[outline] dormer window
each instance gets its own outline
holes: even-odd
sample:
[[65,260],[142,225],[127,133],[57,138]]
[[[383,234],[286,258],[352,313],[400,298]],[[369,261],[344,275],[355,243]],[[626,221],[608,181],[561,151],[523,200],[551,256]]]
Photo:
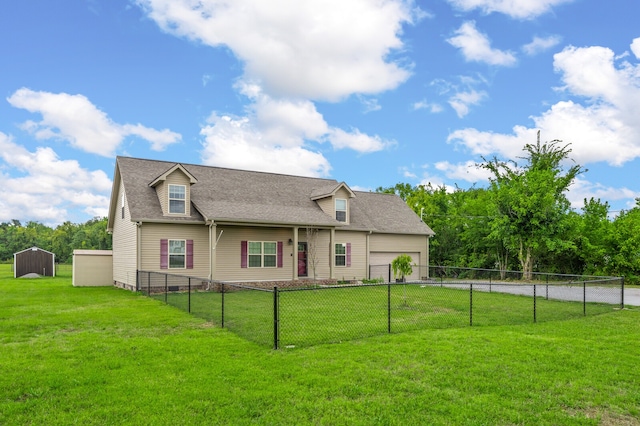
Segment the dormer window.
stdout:
[[169,214],[186,214],[186,185],[178,185],[170,184],[168,189],[169,193]]
[[347,220],[347,200],[345,199],[336,199],[335,202],[335,208],[336,220],[340,222],[346,222]]

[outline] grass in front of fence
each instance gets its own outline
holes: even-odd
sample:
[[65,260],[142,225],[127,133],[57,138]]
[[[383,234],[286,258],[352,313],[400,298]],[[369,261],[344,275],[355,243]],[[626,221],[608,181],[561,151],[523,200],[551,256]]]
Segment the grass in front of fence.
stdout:
[[640,371],[637,366],[637,346],[640,339],[640,310],[628,310],[566,321],[509,326],[419,330],[352,341],[339,344],[275,351],[245,340],[206,321],[138,294],[112,288],[73,288],[68,278],[14,279],[0,267],[0,424],[94,425],[115,424],[197,425],[202,424],[387,424],[474,425],[497,424],[576,425],[619,424],[634,425],[640,422]]
[[[375,286],[333,287],[279,292],[279,347],[296,347],[338,342],[389,333],[395,333],[428,328],[444,328],[476,326],[510,325],[569,319],[584,316],[585,308],[588,316],[617,310],[619,305],[560,301],[544,299],[544,285],[538,285],[534,318],[533,286],[523,286],[531,295],[517,295],[495,292],[501,285],[493,285],[494,292],[475,290],[470,296],[468,284],[449,284],[451,285],[398,284]],[[225,293],[224,327],[249,340],[268,346],[274,347],[274,308],[273,293],[255,290],[235,290]],[[218,325],[222,325],[221,294],[213,292],[192,292],[190,297],[191,313]],[[182,292],[171,292],[166,295],[157,293],[151,296],[187,311],[189,304],[189,294]],[[473,311],[469,309],[473,296]],[[616,292],[612,286],[609,291]]]

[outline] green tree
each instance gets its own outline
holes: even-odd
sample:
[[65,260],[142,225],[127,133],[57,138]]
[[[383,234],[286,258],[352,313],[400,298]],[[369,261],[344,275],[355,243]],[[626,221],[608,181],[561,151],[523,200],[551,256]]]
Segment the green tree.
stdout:
[[609,239],[608,250],[608,264],[606,268],[609,274],[625,276],[632,283],[640,282],[640,197],[636,201],[636,206],[630,210],[621,212],[614,220],[611,227],[612,232]]
[[546,252],[559,252],[572,243],[562,238],[564,229],[568,224],[565,219],[570,208],[570,204],[565,194],[571,184],[578,175],[584,171],[580,165],[571,166],[568,170],[564,170],[563,163],[569,159],[570,150],[567,145],[560,146],[561,141],[557,140],[541,144],[538,131],[538,139],[536,144],[528,144],[524,146],[526,164],[520,166],[514,162],[499,161],[496,157],[490,160],[483,158],[484,162],[481,166],[491,172],[490,185],[496,216],[492,222],[492,235],[494,240],[502,239],[509,248],[517,253],[524,279],[531,279],[534,266],[538,258]]

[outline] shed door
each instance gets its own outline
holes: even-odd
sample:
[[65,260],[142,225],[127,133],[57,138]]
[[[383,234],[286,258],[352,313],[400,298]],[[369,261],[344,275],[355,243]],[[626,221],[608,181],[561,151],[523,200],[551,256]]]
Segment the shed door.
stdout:
[[[393,281],[393,269],[390,270],[390,265],[395,258],[401,254],[408,254],[412,259],[412,264],[420,265],[420,252],[371,252],[369,261],[370,265],[370,278],[382,277],[385,281],[389,279],[389,276]],[[420,272],[420,268],[414,266],[412,275],[406,277],[407,281],[414,281],[419,280],[421,276]]]

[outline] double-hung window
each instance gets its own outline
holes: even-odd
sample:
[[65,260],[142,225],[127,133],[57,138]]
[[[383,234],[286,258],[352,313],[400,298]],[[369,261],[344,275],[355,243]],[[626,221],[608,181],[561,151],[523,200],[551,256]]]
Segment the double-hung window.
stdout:
[[186,266],[186,240],[168,240],[169,267],[171,269],[184,269]]
[[186,214],[186,185],[177,185],[169,184],[169,214]]
[[248,244],[248,267],[277,267],[277,242],[260,242],[250,241]]
[[339,243],[335,245],[335,265],[338,266],[346,266],[347,264],[346,259],[347,257],[346,244],[342,243]]
[[336,220],[340,222],[346,222],[347,220],[347,200],[345,199],[335,199],[335,204]]
[[340,267],[345,267],[343,266],[350,267],[351,265],[351,243],[336,243],[335,246],[335,266]]

